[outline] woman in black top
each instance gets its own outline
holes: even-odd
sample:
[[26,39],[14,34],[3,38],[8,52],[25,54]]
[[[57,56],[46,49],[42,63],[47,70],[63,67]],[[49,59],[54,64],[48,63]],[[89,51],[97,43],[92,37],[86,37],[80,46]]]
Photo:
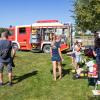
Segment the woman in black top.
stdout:
[[59,75],[59,79],[63,78],[62,77],[62,66],[61,65],[62,57],[60,49],[60,45],[59,36],[54,35],[53,37],[53,41],[52,41],[50,50],[51,58],[53,66],[53,76],[55,81],[56,79],[56,68],[58,67],[60,77]]

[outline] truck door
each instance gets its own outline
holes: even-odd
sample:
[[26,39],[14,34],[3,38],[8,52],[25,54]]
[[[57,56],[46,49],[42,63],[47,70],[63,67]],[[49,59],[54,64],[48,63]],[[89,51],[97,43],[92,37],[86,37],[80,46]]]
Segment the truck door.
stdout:
[[19,27],[17,31],[18,32],[18,36],[17,39],[20,45],[20,49],[23,50],[31,50],[30,37],[31,31],[31,27]]

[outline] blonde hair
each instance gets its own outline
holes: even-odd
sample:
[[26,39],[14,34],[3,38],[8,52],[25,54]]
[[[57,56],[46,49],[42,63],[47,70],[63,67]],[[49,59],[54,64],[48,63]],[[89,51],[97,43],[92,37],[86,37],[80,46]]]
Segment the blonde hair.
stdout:
[[57,39],[58,38],[60,38],[60,35],[53,34],[55,35],[53,35],[53,39],[51,45],[52,46],[54,46]]

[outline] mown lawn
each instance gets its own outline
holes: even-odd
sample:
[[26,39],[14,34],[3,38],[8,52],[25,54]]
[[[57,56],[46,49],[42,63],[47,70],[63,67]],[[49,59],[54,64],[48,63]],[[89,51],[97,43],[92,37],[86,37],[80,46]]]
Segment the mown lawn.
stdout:
[[62,79],[61,80],[53,81],[52,76],[52,66],[49,54],[39,53],[23,52],[19,51],[16,55],[15,62],[16,67],[12,69],[15,76],[14,81],[13,79],[14,85],[11,87],[7,86],[6,82],[8,81],[7,78],[7,71],[4,71],[4,79],[5,85],[2,87],[0,87],[0,100],[94,100],[92,92],[93,87],[88,87],[88,83],[87,79],[81,79],[73,80],[72,78],[72,74],[69,72],[72,67],[71,64],[71,60],[65,53],[63,56],[64,60],[63,65],[63,70],[64,74]]

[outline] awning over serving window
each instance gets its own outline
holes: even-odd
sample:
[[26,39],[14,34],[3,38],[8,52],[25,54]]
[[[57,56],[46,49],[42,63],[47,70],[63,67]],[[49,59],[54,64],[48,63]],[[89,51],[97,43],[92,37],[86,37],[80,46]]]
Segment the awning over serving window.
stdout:
[[32,27],[35,27],[46,28],[49,27],[47,28],[58,27],[63,27],[63,24],[59,23],[60,22],[56,22],[54,23],[34,23],[33,22]]

